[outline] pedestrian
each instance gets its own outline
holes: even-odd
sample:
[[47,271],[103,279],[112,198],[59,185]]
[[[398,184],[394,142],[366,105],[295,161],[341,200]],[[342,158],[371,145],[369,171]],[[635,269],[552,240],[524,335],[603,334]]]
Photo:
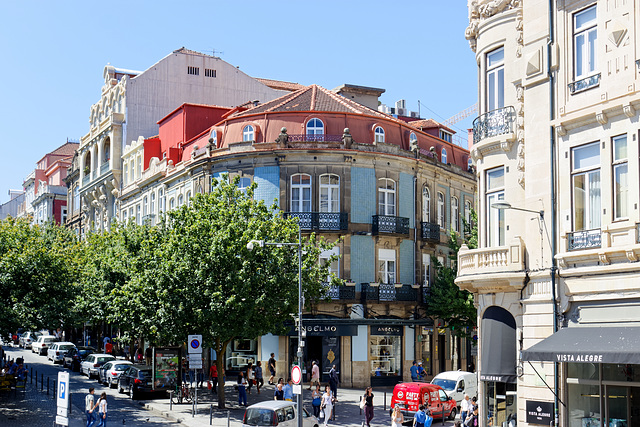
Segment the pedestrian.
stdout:
[[107,405],[107,395],[104,391],[101,395],[99,400],[94,407],[94,411],[97,406],[98,410],[98,417],[99,423],[96,427],[106,427],[107,423],[107,412],[108,414]]
[[276,365],[275,354],[271,352],[271,356],[268,362],[268,368],[270,373],[269,384],[273,386],[273,380],[276,375]]
[[284,400],[284,396],[283,385],[280,383],[279,382],[276,386],[274,393],[274,400]]
[[150,346],[148,346],[145,351],[145,355],[146,363],[147,366],[151,366],[152,358],[152,347]]
[[472,410],[472,414],[469,418],[466,423],[466,426],[471,427],[478,427],[479,425],[478,405],[475,405]]
[[418,360],[418,375],[419,381],[422,381],[425,376],[426,378],[427,373],[425,369],[423,367],[423,363],[421,359],[419,362]]
[[256,384],[257,392],[259,395],[261,387],[264,385],[262,366],[261,368],[261,361],[257,361],[257,365],[254,371],[255,371],[255,380]]
[[254,374],[253,365],[250,361],[247,366],[246,375],[248,385],[247,390],[248,394],[251,394],[251,389],[253,384],[254,378]]
[[108,354],[112,354],[113,350],[113,346],[111,342],[109,341],[107,341],[104,347],[105,349],[105,353]]
[[339,381],[339,379],[336,368],[336,365],[334,364],[331,369],[329,373],[329,385],[334,401],[337,401],[337,388]]
[[426,412],[424,404],[420,404],[418,412],[414,415],[413,423],[413,427],[430,427],[433,419]]
[[108,336],[104,336],[103,341],[103,349],[106,349],[106,345],[109,341],[110,343],[110,338]]
[[316,384],[315,388],[312,392],[312,403],[313,413],[316,418],[320,417],[319,416],[321,403],[322,403],[322,393],[320,389],[320,385]]
[[364,409],[365,413],[365,420],[367,427],[370,427],[370,423],[374,416],[373,399],[374,395],[372,392],[372,387],[368,386],[365,390],[363,397],[365,401]]
[[130,351],[130,347],[129,344],[126,344],[124,347],[124,356],[125,360],[129,360]]
[[412,381],[415,382],[419,381],[419,374],[418,369],[417,362],[415,359],[412,364],[412,367],[410,368],[411,378]]
[[466,419],[469,414],[470,405],[469,396],[468,394],[465,394],[463,400],[461,401],[460,408],[461,412],[460,413],[460,418],[463,423],[464,423]]
[[393,410],[391,417],[392,421],[392,427],[403,427],[404,418],[399,405],[396,405]]
[[86,427],[92,427],[94,424],[95,418],[93,410],[95,402],[94,397],[94,387],[89,388],[89,393],[85,397],[85,405],[86,423]]
[[289,401],[293,401],[293,383],[291,378],[289,378],[287,383],[283,387],[284,396],[284,400]]
[[211,389],[213,393],[217,394],[218,376],[217,365],[217,361],[213,361],[209,371],[210,380],[212,384],[212,388]]
[[326,427],[328,422],[331,417],[333,408],[334,398],[331,389],[328,384],[325,388],[325,392],[322,397],[321,409],[324,413],[324,426]]
[[319,384],[319,380],[320,376],[319,366],[317,365],[316,361],[312,361],[312,368],[311,370],[312,372],[310,384],[308,390],[311,390],[313,386]]
[[238,376],[237,382],[238,392],[238,401],[240,406],[247,406],[247,399],[246,386],[247,382],[243,372],[241,370]]

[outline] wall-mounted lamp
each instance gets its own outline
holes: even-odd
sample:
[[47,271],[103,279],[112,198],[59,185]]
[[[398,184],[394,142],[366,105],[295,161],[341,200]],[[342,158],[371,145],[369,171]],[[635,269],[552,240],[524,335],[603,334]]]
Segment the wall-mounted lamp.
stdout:
[[510,203],[503,201],[501,202],[492,203],[491,206],[492,208],[500,210],[505,210],[509,209],[527,212],[538,214],[542,220],[544,217],[544,210],[540,210],[538,211],[527,209],[515,207],[510,204]]

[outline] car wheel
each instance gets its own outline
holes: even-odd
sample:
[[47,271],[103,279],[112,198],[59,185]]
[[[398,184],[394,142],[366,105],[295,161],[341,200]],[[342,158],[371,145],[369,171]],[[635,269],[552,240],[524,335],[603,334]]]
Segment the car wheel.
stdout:
[[454,420],[456,416],[457,410],[455,406],[451,411],[449,416],[449,420]]

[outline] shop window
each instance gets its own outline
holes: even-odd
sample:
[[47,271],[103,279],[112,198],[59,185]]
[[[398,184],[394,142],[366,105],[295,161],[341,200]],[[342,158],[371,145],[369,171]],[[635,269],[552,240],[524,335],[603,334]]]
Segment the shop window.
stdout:
[[226,352],[226,365],[227,371],[234,371],[244,370],[250,362],[255,365],[257,359],[257,355],[256,351],[257,347],[257,341],[250,339],[236,339],[231,342]]
[[402,336],[381,336],[371,335],[370,344],[371,376],[376,377],[380,377],[397,376],[401,375],[401,352]]

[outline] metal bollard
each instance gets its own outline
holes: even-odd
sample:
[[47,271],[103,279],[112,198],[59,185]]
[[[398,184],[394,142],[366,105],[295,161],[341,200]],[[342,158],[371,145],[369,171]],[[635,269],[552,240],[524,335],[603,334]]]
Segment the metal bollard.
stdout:
[[445,414],[444,405],[442,405],[442,413],[441,411],[442,417],[442,425],[445,425]]
[[210,404],[210,421],[209,425],[212,425],[213,409],[213,404]]
[[43,374],[41,374],[41,393],[44,389],[44,383]]
[[387,393],[385,390],[384,394],[384,398],[383,409],[386,413],[386,403],[387,397]]
[[173,399],[173,395],[174,391],[172,390],[169,392],[170,396],[170,411],[172,411]]
[[230,425],[230,412],[228,409],[227,416],[227,427],[231,426]]
[[47,377],[47,395],[49,395],[49,377]]
[[195,415],[195,401],[192,401],[192,419]]
[[55,399],[57,395],[57,391],[56,384],[57,380],[53,380],[53,389],[54,387],[53,399]]

